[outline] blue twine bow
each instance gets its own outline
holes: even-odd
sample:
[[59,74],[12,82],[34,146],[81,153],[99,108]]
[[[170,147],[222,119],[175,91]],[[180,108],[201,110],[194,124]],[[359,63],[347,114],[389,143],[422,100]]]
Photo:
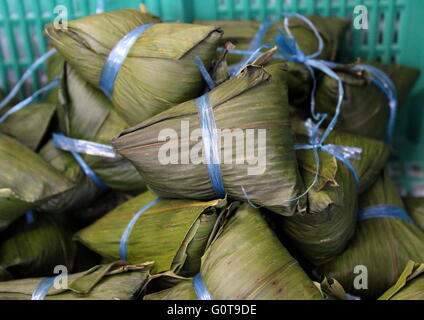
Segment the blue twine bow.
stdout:
[[104,190],[108,190],[109,188],[96,174],[88,165],[80,155],[79,153],[82,153],[90,155],[106,157],[115,158],[116,155],[112,147],[88,141],[73,139],[69,138],[57,133],[53,133],[53,143],[56,148],[66,151],[69,151],[77,162],[87,177],[89,177],[100,189]]
[[60,80],[56,79],[44,87],[35,92],[34,94],[22,101],[10,109],[4,114],[0,117],[0,123],[2,123],[12,114],[19,111],[27,106],[31,103],[39,96],[51,90],[59,85],[59,81]]
[[[355,182],[359,188],[360,181],[359,176],[349,160],[362,152],[362,149],[343,146],[338,146],[324,143],[334,128],[336,124],[341,111],[344,93],[343,83],[339,76],[327,66],[326,61],[314,59],[322,53],[324,46],[324,42],[318,31],[311,21],[304,16],[294,13],[285,14],[284,25],[285,32],[279,28],[279,36],[275,37],[275,41],[279,49],[280,54],[286,59],[291,62],[304,64],[310,74],[312,79],[311,102],[311,114],[313,118],[317,122],[312,128],[310,135],[310,144],[295,144],[295,150],[312,150],[314,154],[316,166],[316,173],[313,182],[301,196],[287,201],[294,201],[299,199],[308,193],[318,180],[320,164],[318,150],[323,151],[333,156],[340,161],[352,172]],[[337,81],[338,85],[338,99],[334,115],[329,124],[320,138],[317,137],[320,125],[327,118],[327,114],[315,113],[315,99],[317,84],[314,69],[318,69]],[[307,55],[300,49],[293,36],[290,30],[288,20],[289,17],[297,17],[306,23],[314,33],[318,41],[318,49],[314,54]]]
[[[315,121],[320,121],[325,115],[315,113],[315,108],[316,78],[313,69],[317,69],[325,73],[337,81],[339,94],[335,115],[323,135],[324,141],[333,129],[336,123],[341,110],[341,106],[343,101],[344,91],[342,82],[338,75],[329,68],[326,61],[314,59],[322,53],[324,46],[324,41],[316,28],[311,21],[302,15],[294,13],[284,13],[284,24],[285,32],[279,28],[279,36],[274,38],[280,53],[279,55],[274,55],[273,58],[278,59],[284,59],[294,63],[303,63],[311,75],[313,86],[311,92],[311,113]],[[296,17],[302,20],[310,27],[317,39],[318,43],[318,49],[314,54],[306,55],[299,47],[289,28],[289,17]],[[254,38],[252,47],[257,46],[256,50],[227,50],[231,53],[240,54],[250,57],[244,60],[247,61],[241,68],[238,68],[235,74],[239,73],[244,66],[258,56],[263,48],[269,48],[274,47],[268,43],[258,47],[256,39],[263,39],[263,33],[267,25],[269,29],[269,24],[274,24],[278,21],[272,22],[269,19],[264,22],[265,27],[262,26]]]
[[220,165],[220,154],[218,149],[219,139],[219,135],[218,135],[212,106],[210,101],[208,92],[202,96],[196,99],[196,102],[200,124],[202,129],[202,137],[204,149],[205,161],[206,162],[211,183],[215,192],[220,198],[224,198],[226,193],[225,190],[222,177],[222,173]]
[[10,92],[4,99],[0,104],[0,110],[4,108],[17,94],[23,85],[36,70],[49,58],[57,52],[57,50],[55,49],[51,49],[46,53],[36,60],[25,72],[22,76],[21,78]]
[[132,47],[140,36],[149,28],[155,25],[157,23],[150,23],[136,28],[131,31],[120,40],[110,53],[106,61],[100,76],[100,88],[109,99],[112,100],[114,86],[119,72],[128,54]]
[[32,295],[31,300],[44,300],[47,295],[49,291],[56,281],[60,280],[63,276],[63,274],[61,274],[55,277],[45,278],[41,280],[35,289]]
[[[314,59],[322,53],[324,46],[324,41],[313,23],[308,19],[302,15],[294,13],[284,13],[284,26],[285,32],[279,28],[279,36],[275,37],[274,39],[280,54],[272,57],[276,59],[283,59],[295,63],[303,63],[312,77],[311,104],[310,108],[313,119],[317,122],[310,131],[310,144],[295,144],[295,150],[313,150],[316,167],[316,173],[313,182],[302,195],[284,202],[296,201],[306,195],[318,181],[320,162],[318,151],[320,150],[330,154],[347,166],[354,176],[355,182],[359,187],[359,176],[348,159],[358,159],[358,155],[362,152],[362,149],[343,146],[338,146],[324,143],[336,124],[341,111],[344,93],[343,83],[338,75],[328,66],[326,61]],[[315,112],[315,99],[317,84],[314,69],[320,70],[337,81],[339,94],[335,114],[319,140],[318,137],[319,128],[328,115]],[[306,55],[299,47],[289,28],[289,17],[296,17],[302,20],[310,27],[317,39],[318,43],[318,49],[314,54]],[[265,44],[259,46],[258,41],[263,40],[266,30],[278,21],[272,22],[269,18],[261,26],[251,43],[250,50],[227,50],[231,53],[242,54],[248,56],[244,60],[244,65],[238,65],[233,75],[237,74],[250,62],[255,58],[260,55],[263,48],[269,48],[273,45]],[[243,187],[242,190],[250,205],[256,207],[252,204]]]
[[144,213],[150,208],[160,201],[164,199],[162,198],[157,198],[144,206],[138,211],[130,221],[127,226],[123,233],[123,234],[120,240],[120,259],[124,261],[128,261],[128,257],[127,250],[129,238],[132,231],[135,225],[135,224],[142,214]]
[[[324,46],[324,41],[316,28],[311,21],[302,15],[294,13],[284,13],[283,16],[285,16],[284,23],[285,32],[279,28],[279,36],[274,38],[280,53],[279,55],[274,55],[273,58],[278,59],[284,59],[294,63],[303,63],[311,75],[313,86],[311,92],[311,113],[314,120],[319,121],[326,115],[316,113],[315,108],[316,78],[313,69],[317,69],[325,73],[337,81],[339,94],[335,114],[332,120],[328,126],[323,136],[322,140],[324,141],[333,129],[337,122],[338,117],[340,113],[343,100],[344,92],[343,83],[337,74],[329,68],[326,61],[314,59],[322,53]],[[314,54],[307,55],[301,50],[297,44],[295,39],[292,34],[289,27],[289,17],[296,17],[302,20],[310,27],[317,39],[318,43],[318,49]],[[260,50],[264,48],[269,48],[273,46],[269,44],[264,44],[253,51],[237,50],[229,50],[230,53],[237,53],[249,56],[248,60],[252,60],[260,54]],[[266,20],[265,24],[269,24],[270,22]],[[258,33],[262,33],[261,29]]]
[[[284,58],[291,62],[304,64],[308,70],[312,78],[311,103],[311,113],[314,120],[319,121],[326,115],[322,114],[317,114],[315,111],[315,96],[317,84],[316,78],[313,69],[317,69],[321,71],[337,81],[338,85],[338,99],[334,115],[326,129],[322,137],[322,142],[326,139],[335,126],[341,111],[344,93],[343,83],[339,76],[332,70],[328,66],[326,61],[314,59],[322,53],[324,47],[324,43],[322,38],[318,31],[311,21],[302,15],[292,13],[290,14],[285,14],[284,25],[285,31],[279,29],[279,36],[274,38],[280,53]],[[312,30],[318,41],[318,49],[314,54],[307,55],[299,48],[289,28],[288,17],[293,17],[293,16],[298,18],[305,22]]]
[[367,207],[361,210],[358,215],[358,220],[365,220],[375,218],[391,218],[400,219],[407,222],[415,224],[414,222],[408,214],[404,208],[399,207],[392,205],[378,205],[374,206]]
[[203,278],[199,272],[195,277],[194,276],[193,283],[194,289],[198,299],[201,300],[213,300],[213,299],[207,288]]
[[354,180],[358,188],[360,187],[360,179],[358,174],[349,160],[359,160],[363,149],[360,148],[330,144],[324,144],[324,139],[319,137],[319,128],[322,122],[327,118],[325,114],[318,123],[314,123],[310,120],[304,123],[308,130],[310,143],[308,144],[295,144],[295,150],[312,150],[314,153],[315,163],[316,169],[314,178],[312,182],[303,194],[295,198],[283,201],[286,202],[296,201],[305,196],[315,185],[318,181],[320,166],[320,160],[318,152],[320,150],[333,156],[344,164],[351,172],[354,178]]

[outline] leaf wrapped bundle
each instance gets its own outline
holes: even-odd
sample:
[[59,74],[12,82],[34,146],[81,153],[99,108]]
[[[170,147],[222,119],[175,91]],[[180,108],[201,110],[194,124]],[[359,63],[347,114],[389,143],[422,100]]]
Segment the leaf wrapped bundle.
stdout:
[[0,135],[0,231],[7,227],[10,223],[27,211],[47,201],[53,197],[69,190],[72,186],[70,182],[65,178],[55,169],[34,152],[17,141],[4,135]]
[[[325,143],[360,148],[362,149],[360,160],[349,160],[360,178],[360,189],[356,184],[352,172],[340,161],[331,155],[319,150],[320,168],[318,182],[307,195],[308,203],[308,209],[304,212],[297,212],[293,217],[281,217],[278,225],[282,232],[292,241],[294,245],[303,255],[307,259],[315,265],[320,265],[333,259],[345,249],[347,243],[354,234],[357,218],[357,196],[371,185],[378,177],[390,154],[389,148],[382,142],[342,132],[332,131]],[[315,177],[316,168],[313,150],[302,150],[297,152],[301,172],[306,186],[310,185]],[[304,122],[294,121],[294,129],[297,135],[297,142],[302,143],[307,142]]]
[[[244,203],[223,227],[218,235],[213,241],[202,258],[202,263],[200,272],[208,290],[213,299],[222,300],[318,300],[323,299],[320,292],[302,269],[298,263],[283,246],[257,210]],[[146,296],[145,299],[150,300],[164,299],[169,300],[197,300],[192,279],[181,282],[173,288]]]
[[[371,75],[365,71],[355,71],[351,70],[353,65],[346,65],[335,68],[344,85],[344,100],[342,106],[342,110],[336,127],[347,132],[381,140],[385,138],[387,130],[389,115],[389,103],[387,97],[376,84],[371,82]],[[394,84],[397,90],[398,102],[398,107],[402,104],[413,87],[419,75],[419,70],[401,65],[394,65],[372,64],[387,74]],[[334,114],[338,98],[338,84],[336,80],[324,74],[322,74],[317,86],[316,107],[317,112],[324,113]]]
[[[328,276],[336,278],[348,292],[361,297],[374,299],[378,297],[387,289],[394,284],[409,260],[424,261],[424,233],[414,224],[399,218],[389,217],[378,217],[359,221],[354,237],[346,250],[339,256],[327,264],[318,268],[317,273],[323,276]],[[368,207],[382,205],[390,205],[403,208],[403,204],[398,192],[386,171],[381,176],[369,191],[360,196],[360,208],[364,209]],[[354,268],[359,265],[367,267],[368,289],[356,289],[354,285],[354,279],[359,275],[354,273]]]
[[[152,263],[145,263],[137,265],[129,265],[123,262],[115,262],[113,263],[96,266],[86,271],[74,274],[68,276],[68,289],[58,289],[51,287],[44,300],[133,300],[138,298],[143,287],[147,281]],[[27,279],[10,281],[0,283],[0,300],[31,300],[32,295],[42,278]],[[58,280],[58,284],[63,284]]]
[[[157,273],[170,270],[182,275],[192,275],[199,271],[200,259],[209,240],[214,234],[215,225],[219,222],[218,218],[221,214],[225,215],[230,208],[225,200],[216,200],[208,202],[197,202],[189,200],[161,200],[150,208],[139,217],[127,240],[128,262],[133,263],[139,263],[143,261],[156,261],[152,272]],[[122,236],[133,216],[142,208],[156,198],[150,191],[138,196],[120,206],[91,225],[76,234],[76,239],[89,248],[102,256],[106,262],[122,259],[120,246]]]
[[46,26],[46,32],[55,47],[81,76],[93,86],[100,88],[100,77],[107,58],[118,42],[131,31],[145,24],[158,23],[144,31],[134,44],[124,62],[115,82],[113,92],[113,102],[119,115],[132,126],[172,106],[191,99],[199,95],[204,87],[204,82],[193,58],[198,55],[209,69],[216,52],[217,44],[221,36],[221,29],[210,26],[178,23],[161,23],[157,18],[134,9],[126,9],[90,16],[69,22],[67,31],[54,28],[53,24]]
[[407,264],[405,268],[396,283],[383,294],[378,300],[424,300],[424,279],[423,275],[424,271],[424,263],[417,263],[411,260]]
[[423,230],[424,230],[424,198],[412,197],[407,197],[403,199],[406,208],[411,217],[418,226]]
[[[40,104],[31,104],[20,110],[9,115],[4,121],[0,123],[0,132],[6,134],[22,143],[26,146],[33,150],[37,150],[45,135],[56,110],[55,105],[48,103],[44,103]],[[4,108],[0,110],[0,118],[13,107],[18,103],[16,100],[11,100],[13,101]],[[0,90],[0,102],[5,98],[5,94]]]
[[[287,69],[285,62],[264,67],[249,65],[237,76],[223,83],[209,93],[210,104],[213,109],[216,126],[222,133],[220,137],[222,143],[217,147],[221,155],[220,162],[224,189],[231,198],[239,200],[247,199],[242,186],[252,202],[284,215],[292,215],[296,206],[302,207],[302,202],[283,202],[297,196],[303,188],[294,151],[286,83]],[[122,133],[112,141],[117,152],[132,162],[150,188],[161,197],[170,198],[209,200],[217,197],[209,176],[207,166],[200,156],[204,155],[203,148],[202,133],[196,100],[192,100],[174,107]],[[260,131],[266,131],[265,143],[258,143]],[[169,163],[164,163],[164,150],[169,150],[171,157]],[[189,152],[190,156],[187,162],[178,160],[184,156]],[[251,152],[247,152],[249,146],[258,156],[256,160]],[[243,137],[233,143],[233,134]],[[182,123],[188,124],[188,130],[182,130]],[[254,133],[254,139],[248,139],[249,131]],[[199,157],[199,161],[193,160],[193,154]],[[240,145],[246,145],[246,151]],[[232,139],[229,144],[228,137]]]
[[[100,90],[98,90],[82,79],[69,65],[65,64],[63,68],[62,82],[59,92],[58,118],[60,131],[67,137],[110,145],[113,137],[129,126],[115,111],[111,103]],[[43,157],[75,183],[74,188],[42,207],[43,211],[54,212],[76,211],[89,205],[101,192],[100,188],[93,183],[84,173],[70,153],[55,149],[50,142],[42,151]],[[140,192],[145,190],[145,185],[133,165],[127,160],[119,156],[112,158],[106,158],[97,156],[81,155],[84,160],[105,185],[112,189],[127,192]]]
[[52,219],[40,214],[35,216],[33,223],[28,223],[23,219],[18,221],[9,228],[1,235],[0,254],[0,269],[3,269],[10,273],[15,279],[32,277],[49,276],[53,274],[54,268],[58,265],[62,265],[71,270],[73,269],[76,252],[76,246],[72,239],[72,235],[62,228],[57,225]]
[[[94,88],[81,78],[75,72],[67,63],[64,67],[62,83],[59,93],[59,101],[58,112],[60,131],[65,135],[71,138],[80,139],[103,144],[110,145],[112,138],[120,132],[130,127],[116,112],[110,102],[102,92]],[[144,183],[131,163],[119,156],[115,158],[107,158],[83,155],[83,158],[90,167],[103,182],[112,189],[123,191],[143,191],[145,187]]]

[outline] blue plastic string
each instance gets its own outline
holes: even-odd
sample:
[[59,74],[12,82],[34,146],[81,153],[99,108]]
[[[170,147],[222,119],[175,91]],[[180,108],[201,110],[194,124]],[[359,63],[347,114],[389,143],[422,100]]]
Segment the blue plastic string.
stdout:
[[354,66],[353,70],[363,69],[370,73],[372,82],[384,93],[389,101],[389,117],[388,121],[386,137],[386,141],[390,144],[392,143],[395,123],[397,111],[397,91],[395,86],[390,78],[384,72],[377,68],[373,66],[364,64],[359,64]]
[[49,58],[57,52],[57,50],[55,49],[51,49],[46,53],[36,60],[25,72],[21,78],[7,96],[0,104],[0,110],[10,103],[10,102],[17,94],[21,88],[24,84],[37,69]]
[[367,207],[360,211],[358,217],[359,220],[364,220],[376,218],[393,218],[402,220],[410,223],[414,223],[404,208],[399,207],[391,205],[378,205],[374,206]]
[[271,26],[272,26],[278,21],[274,21],[270,18],[267,18],[260,26],[257,32],[252,39],[249,45],[249,50],[253,51],[259,48],[262,44],[267,32]]
[[356,296],[346,293],[347,300],[361,300],[361,298],[357,296]]
[[25,214],[26,221],[29,225],[30,224],[34,223],[35,219],[34,220],[34,215],[32,210],[28,211]]
[[[302,195],[284,202],[296,201],[305,196],[313,187],[317,183],[320,169],[320,162],[318,150],[328,153],[343,163],[352,172],[355,182],[359,187],[359,176],[348,159],[358,159],[362,149],[350,147],[333,145],[324,143],[336,124],[341,111],[344,93],[343,83],[339,76],[330,68],[331,62],[316,59],[322,52],[324,48],[324,42],[318,31],[311,21],[302,15],[294,13],[283,13],[284,18],[284,26],[285,32],[279,28],[279,36],[274,38],[280,53],[279,55],[274,55],[273,58],[287,60],[291,62],[304,64],[311,76],[312,82],[311,99],[311,103],[310,107],[312,116],[316,122],[312,127],[309,134],[310,144],[296,144],[295,149],[313,150],[314,154],[316,169],[315,176],[311,184]],[[318,138],[319,128],[328,115],[315,112],[315,99],[317,84],[314,69],[318,69],[336,80],[338,84],[338,99],[335,113],[332,119],[322,135]],[[288,17],[297,17],[306,23],[313,32],[317,39],[318,43],[318,49],[314,54],[307,55],[300,49],[290,30]],[[248,62],[233,73],[238,74],[244,66],[252,60],[261,54],[260,51],[263,47],[269,47],[269,43],[262,46],[255,50],[229,50],[230,53],[235,53],[250,56],[243,60]],[[263,31],[259,30],[256,38],[260,39]],[[246,192],[242,189],[246,197]],[[267,24],[272,23],[268,20]]]
[[[353,174],[355,182],[359,188],[360,184],[360,181],[358,173],[356,171],[348,159],[349,159],[343,151],[351,152],[352,151],[356,153],[355,149],[360,149],[351,147],[328,144],[324,145],[320,144],[295,144],[295,150],[320,150],[325,152],[333,156],[343,163],[351,172]],[[319,168],[319,163],[318,166]]]
[[113,93],[113,89],[119,72],[128,54],[132,47],[145,30],[155,25],[157,23],[150,23],[139,27],[131,31],[120,40],[110,53],[106,61],[101,74],[100,79],[100,87],[107,97],[112,100]]
[[[330,154],[343,163],[352,173],[358,187],[360,182],[359,176],[354,168],[350,163],[349,159],[356,156],[363,151],[359,148],[355,148],[343,146],[338,146],[324,143],[336,124],[341,111],[344,93],[343,83],[339,76],[327,66],[326,61],[314,59],[322,53],[324,47],[324,43],[318,31],[311,21],[303,16],[295,13],[293,14],[285,14],[284,24],[285,32],[279,28],[280,35],[274,38],[282,56],[289,61],[295,63],[303,63],[311,75],[313,84],[311,96],[311,112],[312,116],[317,123],[313,126],[310,135],[310,144],[295,144],[295,150],[313,150],[316,164],[316,173],[313,181],[304,194],[297,198],[284,201],[295,201],[306,195],[317,182],[319,173],[320,163],[319,155],[317,151],[320,150]],[[316,78],[314,74],[314,69],[318,69],[337,81],[338,85],[338,99],[334,115],[332,119],[322,135],[318,138],[319,127],[327,116],[326,114],[320,114],[315,112],[315,106]],[[289,27],[288,17],[294,16],[302,20],[308,25],[315,35],[318,41],[318,50],[314,53],[310,55],[306,55],[299,47],[292,34]]]
[[252,207],[256,209],[259,209],[263,207],[261,206],[257,206],[252,202],[245,189],[244,186],[241,186],[241,189],[244,195],[244,199],[246,199],[247,203]]
[[71,152],[72,155],[87,177],[91,179],[100,189],[104,190],[108,190],[109,188],[96,174],[89,166],[79,154],[75,152]]
[[[70,152],[87,177],[91,179],[100,189],[104,190],[108,190],[109,188],[96,174],[88,165],[80,155],[78,152],[83,152],[86,154],[105,157],[107,149],[112,147],[107,146],[86,141],[73,139],[66,137],[60,134],[55,133],[53,136],[53,143],[56,148],[66,151]],[[95,151],[94,145],[98,145],[100,149],[97,149],[97,154]],[[84,152],[84,143],[86,148]]]
[[265,37],[266,33],[273,24],[277,23],[271,20],[273,19],[267,18],[260,26],[257,32],[252,39],[249,45],[248,51],[252,52],[251,53],[249,58],[249,56],[244,57],[239,63],[231,67],[235,70],[240,70],[234,74],[236,74],[246,66],[249,62],[248,62],[252,57],[258,50],[261,46]]
[[213,109],[210,102],[209,95],[207,93],[197,99],[196,102],[200,123],[202,130],[202,137],[204,148],[204,153],[205,159],[208,169],[210,180],[215,192],[220,198],[224,198],[226,193],[223,183],[221,167],[220,166],[220,154],[218,148],[219,138],[214,117]]
[[44,300],[48,293],[48,292],[57,280],[58,281],[63,275],[61,274],[55,277],[47,278],[42,279],[35,289],[32,295],[31,300]]
[[213,300],[213,299],[207,288],[203,278],[200,273],[197,273],[193,280],[194,289],[198,299],[201,300]]
[[35,92],[34,94],[22,101],[10,109],[4,114],[0,118],[0,123],[4,122],[10,115],[14,113],[19,111],[30,104],[31,103],[39,96],[51,90],[59,85],[59,80],[53,80],[53,81],[44,87]]
[[282,201],[287,202],[297,201],[308,194],[311,189],[315,186],[318,180],[320,168],[320,160],[318,152],[320,150],[333,156],[344,164],[351,172],[354,178],[354,180],[358,188],[360,187],[360,179],[358,174],[350,161],[351,159],[356,160],[360,160],[360,156],[363,150],[360,148],[330,144],[323,144],[322,139],[319,138],[319,128],[322,122],[326,119],[326,115],[323,116],[318,123],[314,123],[310,120],[305,123],[307,129],[308,127],[310,144],[295,144],[295,150],[312,150],[314,154],[315,164],[316,169],[314,178],[312,182],[303,194],[295,198]]
[[[279,36],[275,37],[275,40],[279,48],[280,53],[289,61],[296,63],[301,63],[305,65],[312,77],[313,87],[311,97],[311,113],[314,119],[318,121],[323,118],[323,114],[315,114],[315,102],[316,80],[313,69],[318,69],[337,81],[338,85],[338,100],[333,118],[322,136],[321,144],[323,143],[334,128],[336,124],[341,111],[344,93],[344,90],[342,81],[336,73],[327,66],[326,61],[314,59],[322,53],[324,46],[324,42],[318,31],[311,21],[305,17],[295,13],[292,14],[285,14],[284,24],[285,32],[279,28]],[[314,53],[310,55],[306,55],[298,46],[290,30],[288,17],[297,17],[306,23],[314,33],[318,41],[318,50]]]
[[53,139],[55,147],[65,151],[81,153],[88,155],[97,156],[108,158],[116,158],[117,155],[112,146],[102,144],[85,140],[75,139],[70,138],[58,133],[53,133]]
[[123,234],[120,240],[120,259],[124,261],[128,261],[128,255],[127,250],[129,238],[132,231],[135,225],[135,224],[142,214],[144,213],[150,208],[160,201],[164,199],[162,198],[157,198],[147,204],[138,211],[130,221],[127,226],[123,233]]
[[211,90],[215,88],[216,86],[216,85],[206,68],[203,62],[200,57],[196,56],[195,55],[194,60],[203,78]]

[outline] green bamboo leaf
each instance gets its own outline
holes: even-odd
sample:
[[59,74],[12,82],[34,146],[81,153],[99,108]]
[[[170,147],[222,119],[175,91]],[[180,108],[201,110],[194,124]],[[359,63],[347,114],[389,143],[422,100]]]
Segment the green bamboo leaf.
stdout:
[[[46,134],[51,121],[55,113],[56,109],[55,105],[47,103],[41,104],[30,104],[24,108],[8,116],[0,125],[0,132],[9,135],[33,150],[37,150],[42,140]],[[19,102],[13,99],[12,102],[0,111],[0,117],[3,115]],[[5,95],[0,89],[0,102],[4,99]]]
[[423,231],[424,229],[424,198],[412,197],[407,197],[403,199],[405,206],[411,217]]
[[0,230],[4,229],[14,220],[27,211],[47,201],[53,197],[69,190],[72,186],[70,182],[64,177],[59,172],[31,150],[15,140],[4,135],[0,135]]

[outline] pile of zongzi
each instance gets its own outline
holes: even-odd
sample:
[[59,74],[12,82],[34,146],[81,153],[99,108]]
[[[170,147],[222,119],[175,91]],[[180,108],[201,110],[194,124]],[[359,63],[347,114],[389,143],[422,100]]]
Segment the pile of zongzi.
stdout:
[[44,30],[50,42],[47,77],[53,90],[32,100],[9,99],[0,91],[0,96],[0,153],[0,300],[213,300],[423,299],[424,241],[424,199],[400,196],[385,166],[394,151],[390,144],[395,115],[418,79],[419,71],[402,65],[361,62],[355,57],[341,57],[339,48],[350,24],[347,19],[277,15],[266,21],[200,21],[193,23],[166,23],[144,11],[127,9],[93,15],[69,22],[67,30],[48,23]]

